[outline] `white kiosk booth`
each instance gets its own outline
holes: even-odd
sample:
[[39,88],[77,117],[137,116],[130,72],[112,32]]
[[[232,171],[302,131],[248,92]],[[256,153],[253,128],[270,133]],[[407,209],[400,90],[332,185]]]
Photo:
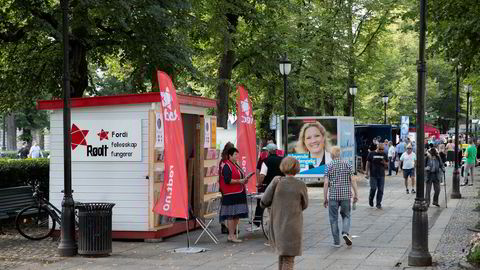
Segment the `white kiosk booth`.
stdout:
[[[159,91],[141,94],[77,98],[71,99],[72,173],[73,200],[83,202],[106,202],[115,203],[112,219],[113,238],[130,238],[134,239],[163,238],[186,231],[186,221],[177,222],[173,219],[158,215],[152,211],[163,183],[163,129],[161,119]],[[216,117],[205,116],[208,108],[216,108],[216,100],[177,93],[182,115],[185,143],[176,147],[185,147],[188,179],[189,204],[196,217],[211,217],[217,214],[217,207],[220,194],[218,190],[218,165],[219,152],[215,146]],[[50,176],[49,189],[50,201],[61,210],[63,183],[63,99],[38,101],[37,108],[41,110],[51,110],[50,121]],[[189,222],[191,230],[196,226],[193,220]]]

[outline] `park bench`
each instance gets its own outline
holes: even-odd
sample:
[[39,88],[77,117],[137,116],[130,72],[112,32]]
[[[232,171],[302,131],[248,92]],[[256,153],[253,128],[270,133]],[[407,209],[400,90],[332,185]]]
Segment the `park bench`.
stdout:
[[[0,221],[8,219],[15,218],[18,213],[24,208],[34,203],[32,188],[29,186],[20,186],[18,187],[0,188]],[[1,226],[0,231],[1,233]]]

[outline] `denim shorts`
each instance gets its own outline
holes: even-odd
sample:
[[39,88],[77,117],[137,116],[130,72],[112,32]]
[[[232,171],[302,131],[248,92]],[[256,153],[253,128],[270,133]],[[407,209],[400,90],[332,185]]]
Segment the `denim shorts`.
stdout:
[[415,177],[415,173],[414,168],[410,169],[403,169],[403,174],[404,178],[408,178],[408,176],[413,177]]

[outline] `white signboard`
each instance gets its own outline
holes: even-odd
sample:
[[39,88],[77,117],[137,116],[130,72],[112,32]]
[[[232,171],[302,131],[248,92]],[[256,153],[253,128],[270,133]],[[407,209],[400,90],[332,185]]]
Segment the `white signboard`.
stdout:
[[142,156],[141,121],[135,120],[93,120],[73,120],[71,130],[72,161],[142,161]]
[[210,148],[211,144],[211,119],[209,116],[205,116],[204,133],[205,134],[204,139],[204,148]]
[[156,136],[155,147],[158,148],[164,148],[164,131],[163,118],[161,113],[157,112],[155,114],[156,119],[155,124],[156,122]]

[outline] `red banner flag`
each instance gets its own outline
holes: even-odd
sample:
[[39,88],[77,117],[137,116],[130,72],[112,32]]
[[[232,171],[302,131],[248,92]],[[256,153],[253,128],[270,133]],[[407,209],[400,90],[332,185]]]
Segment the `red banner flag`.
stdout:
[[170,78],[166,73],[157,70],[156,77],[161,97],[161,107],[164,123],[164,142],[165,148],[164,153],[164,162],[165,166],[164,177],[164,181],[159,198],[154,207],[153,211],[161,215],[172,217],[188,218],[188,194],[187,177],[185,156],[183,127],[180,108],[176,95],[176,91]]
[[[247,90],[242,85],[238,85],[237,89],[239,92],[236,103],[237,107],[237,148],[239,151],[238,163],[246,174],[256,171],[256,129],[253,117],[252,105],[250,99],[249,99]],[[247,189],[248,193],[257,193],[256,182],[256,176],[255,174],[248,180]]]

